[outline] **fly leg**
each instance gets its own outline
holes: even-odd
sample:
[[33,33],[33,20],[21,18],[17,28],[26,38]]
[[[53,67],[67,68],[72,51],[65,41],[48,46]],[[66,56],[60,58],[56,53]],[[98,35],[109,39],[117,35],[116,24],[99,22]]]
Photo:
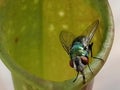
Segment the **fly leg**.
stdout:
[[[100,58],[96,57],[93,57],[93,56],[92,50],[93,42],[89,45],[89,49],[91,53],[91,57],[96,59],[101,60],[104,62],[104,60]],[[88,67],[92,74],[93,74],[93,72],[89,64],[88,63]]]
[[93,42],[89,45],[89,49],[91,53],[91,57],[96,59],[101,60],[104,62],[104,60],[100,58],[96,57],[93,56],[92,50]]
[[77,74],[75,79],[73,81],[74,83],[77,79],[80,71],[79,64],[80,66],[79,62],[79,59],[77,57],[74,62],[75,62]]
[[76,77],[73,81],[74,82],[77,80],[79,73],[78,71]]
[[[83,84],[85,84],[86,83],[85,78],[86,80],[84,72],[82,70],[81,73],[83,77]],[[78,71],[76,77],[73,81],[74,82],[77,80],[79,73]]]
[[81,73],[83,77],[83,84],[87,83],[86,82],[86,80],[85,76],[84,71],[81,71]]
[[89,64],[88,63],[88,67],[92,74],[93,74],[93,72]]

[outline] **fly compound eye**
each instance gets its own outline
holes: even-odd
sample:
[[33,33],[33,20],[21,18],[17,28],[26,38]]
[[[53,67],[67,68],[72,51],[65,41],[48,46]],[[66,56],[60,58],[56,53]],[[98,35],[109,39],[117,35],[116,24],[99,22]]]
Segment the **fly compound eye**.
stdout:
[[87,65],[89,62],[88,58],[84,56],[81,56],[81,62],[85,65]]
[[72,60],[70,60],[69,64],[73,69],[74,67],[74,65]]

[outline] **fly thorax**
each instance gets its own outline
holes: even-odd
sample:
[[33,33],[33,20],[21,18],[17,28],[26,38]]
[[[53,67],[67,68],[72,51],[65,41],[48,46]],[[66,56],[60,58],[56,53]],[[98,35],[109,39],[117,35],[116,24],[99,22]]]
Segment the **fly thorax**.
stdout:
[[85,51],[84,46],[84,45],[79,42],[77,42],[74,44],[73,45],[70,51],[70,55],[71,59],[77,56],[83,56],[88,57],[89,52],[88,52],[87,48]]

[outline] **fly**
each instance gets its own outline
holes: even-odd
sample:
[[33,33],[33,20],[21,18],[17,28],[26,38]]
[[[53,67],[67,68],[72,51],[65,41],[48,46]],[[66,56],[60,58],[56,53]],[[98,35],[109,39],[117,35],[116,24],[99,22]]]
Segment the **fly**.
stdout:
[[85,76],[84,71],[85,66],[88,65],[89,68],[92,73],[93,73],[89,65],[89,53],[90,53],[92,58],[94,58],[98,59],[103,60],[103,59],[97,57],[93,57],[92,50],[93,42],[91,42],[92,39],[95,33],[98,28],[99,24],[99,20],[97,20],[95,21],[90,25],[88,27],[85,31],[87,31],[87,33],[85,36],[84,34],[77,37],[75,37],[72,33],[65,31],[61,31],[60,36],[59,34],[60,41],[63,47],[67,53],[70,57],[71,61],[70,59],[70,66],[76,70],[77,72],[76,78],[75,78],[73,82],[75,82],[77,80],[79,73],[81,73],[83,77],[83,83],[87,82],[84,80],[86,80]]

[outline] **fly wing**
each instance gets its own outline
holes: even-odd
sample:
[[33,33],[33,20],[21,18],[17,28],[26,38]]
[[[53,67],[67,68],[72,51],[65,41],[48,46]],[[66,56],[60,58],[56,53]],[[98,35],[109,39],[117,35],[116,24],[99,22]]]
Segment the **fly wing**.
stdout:
[[61,31],[60,35],[59,36],[60,41],[63,47],[68,54],[69,54],[71,46],[72,46],[72,43],[75,38],[75,37],[72,33],[65,31]]
[[91,41],[97,29],[99,24],[99,20],[94,21],[91,25],[90,24],[86,30],[85,29],[86,34],[82,34],[86,36],[84,37],[86,37],[84,42],[86,46],[89,45],[89,44]]

